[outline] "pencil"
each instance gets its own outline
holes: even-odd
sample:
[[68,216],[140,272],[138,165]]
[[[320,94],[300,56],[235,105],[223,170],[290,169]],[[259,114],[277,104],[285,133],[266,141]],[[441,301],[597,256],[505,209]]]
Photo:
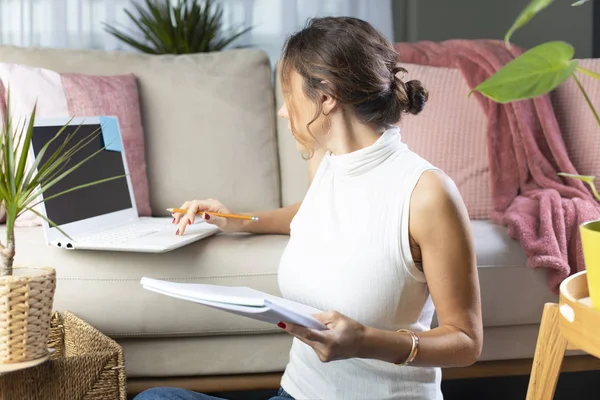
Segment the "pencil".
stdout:
[[[221,213],[209,211],[200,211],[195,215],[201,215],[204,213],[220,217],[236,219],[241,219],[254,221],[258,221],[259,218],[255,216],[252,216],[236,214]],[[170,208],[166,209],[171,213],[177,213],[186,214],[188,210],[177,208]]]

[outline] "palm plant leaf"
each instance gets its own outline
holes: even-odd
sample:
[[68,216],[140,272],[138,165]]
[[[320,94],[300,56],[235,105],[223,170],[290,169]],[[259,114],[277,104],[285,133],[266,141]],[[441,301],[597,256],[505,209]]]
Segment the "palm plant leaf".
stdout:
[[223,9],[221,5],[213,0],[178,0],[174,3],[169,0],[145,0],[145,5],[134,4],[138,16],[126,11],[127,15],[139,32],[138,34],[130,33],[104,23],[105,30],[119,40],[140,51],[152,54],[182,54],[219,51],[225,48],[252,28],[234,29],[229,32],[223,32]]
[[[38,184],[46,180],[46,181],[56,174],[56,171],[61,169],[65,161],[67,161],[83,147],[87,146],[90,143],[99,135],[100,130],[95,130],[85,137],[80,140],[77,144],[69,148],[65,148],[75,137],[81,127],[79,125],[72,133],[68,134],[64,141],[60,145],[58,149],[52,154],[36,176],[35,183]],[[57,159],[61,156],[61,160]]]
[[[112,35],[128,45],[144,53],[157,54],[157,51],[151,47],[144,44],[133,38],[127,34],[122,32],[116,28],[105,24],[105,30]],[[151,36],[149,35],[145,35],[146,39],[152,41]],[[144,30],[141,27],[140,30]]]
[[218,50],[222,50],[234,41],[249,31],[252,28],[246,28],[235,34],[233,35],[228,38],[224,38],[219,41],[213,45],[213,49]]
[[194,35],[195,29],[200,20],[201,13],[199,11],[199,6],[195,0],[190,6],[184,8],[181,22],[184,27],[182,40],[186,43],[186,53],[190,53],[195,51],[195,47],[198,41],[196,36]]
[[[40,166],[43,157],[51,144],[61,136],[65,131],[68,125],[72,120],[72,119],[56,133],[55,136],[45,143],[38,153],[38,155],[35,159],[25,179],[26,182],[31,182],[34,174],[39,178],[52,166],[52,162],[58,157],[59,153],[57,152],[50,155],[47,161],[44,165]],[[63,150],[68,143],[70,139],[69,135],[59,147],[59,150]]]
[[33,213],[47,222],[51,227],[55,228],[62,234],[69,239],[72,240],[72,238],[64,231],[57,225],[52,221],[42,214],[35,210],[32,205],[32,207],[27,207],[23,210],[25,211],[29,211]]
[[211,42],[213,42],[217,35],[221,27],[220,22],[222,17],[223,11],[221,7],[217,5],[213,13],[212,10],[212,1],[207,1],[204,6],[204,12],[205,18],[201,27],[203,33],[203,37],[201,43],[201,48],[204,51],[209,51]]
[[[26,203],[29,204],[45,192],[88,161],[105,150],[105,146],[97,150],[57,176],[53,176],[42,181],[38,190],[29,195],[26,199]],[[76,143],[73,147],[75,154],[88,145],[90,141],[83,140]],[[59,165],[57,166],[64,165],[68,159],[65,155],[60,155],[54,164]],[[105,182],[104,181],[96,181],[92,183],[96,184]],[[121,178],[124,176],[119,176],[116,178]]]
[[167,53],[172,53],[174,45],[173,40],[174,39],[172,34],[173,30],[171,18],[171,4],[170,0],[167,0],[163,2],[157,2],[151,3],[151,0],[147,0],[146,2],[152,17],[148,17],[144,16],[142,20],[146,25],[154,28]]
[[[145,9],[140,6],[136,7],[136,9],[139,15],[139,23],[148,29],[158,44],[157,50],[161,50],[166,51],[167,49],[164,39],[168,32],[166,32],[162,22],[162,18],[160,18],[160,9],[159,11],[160,4],[155,5],[148,0],[146,0],[146,4]],[[130,18],[135,21],[135,17],[129,13]]]
[[186,14],[185,18],[188,23],[188,28],[187,35],[186,39],[189,44],[191,51],[199,52],[198,51],[202,39],[202,35],[197,33],[201,32],[200,29],[201,24],[204,22],[205,14],[202,13],[201,6],[195,3],[188,9],[186,9]]
[[17,129],[19,133],[15,146],[14,153],[15,159],[19,159],[18,152],[22,147],[21,147],[23,136],[23,132],[25,128],[25,125],[27,121],[24,120]]
[[[10,112],[9,106],[7,105],[6,119],[5,123],[7,128],[3,137],[3,154],[4,168],[5,172],[10,172],[14,171],[15,154],[14,153],[13,139],[14,139],[12,132],[12,123],[9,112]],[[16,185],[14,179],[10,179],[11,177],[5,175],[6,182],[6,186],[11,197],[14,197],[16,192]],[[11,96],[8,90],[7,92],[7,96]],[[8,211],[9,204],[5,204]]]
[[144,20],[138,21],[129,10],[125,10],[126,14],[133,23],[143,32],[147,40],[150,40],[158,49],[161,45],[160,38],[154,30],[152,24],[144,24],[143,21],[150,21],[152,18],[142,7],[137,4],[135,6],[137,11],[140,16],[145,16]]
[[154,23],[153,22],[153,16],[151,12],[146,11],[155,6],[147,0],[145,8],[134,2],[134,6],[139,16],[139,21],[129,10],[125,10],[125,12],[128,17],[142,33],[146,40],[150,42],[155,48],[148,46],[136,39],[134,34],[128,34],[120,30],[105,23],[103,23],[107,32],[111,34],[127,44],[143,52],[157,54],[165,52],[164,45],[161,40],[162,32],[157,28],[161,28]]
[[[19,136],[19,140],[17,148],[21,148],[21,139],[24,139],[22,145],[22,153],[27,154],[29,153],[33,131],[34,118],[32,118],[30,118],[28,128],[25,135],[21,132]],[[16,184],[20,187],[23,181],[27,158],[25,157],[20,157],[16,175]],[[34,117],[37,109],[37,104],[33,107],[32,116]]]
[[[67,136],[55,152],[51,154],[43,165],[40,165],[47,150],[52,143],[64,134],[66,129],[72,121],[72,117],[67,123],[67,125],[63,126],[42,148],[35,159],[26,179],[27,185],[31,190],[38,185],[58,168],[62,165],[56,162],[57,158],[62,155],[65,159],[70,158],[76,149],[76,147],[65,149],[78,132],[81,126],[77,126],[73,133],[67,135]],[[98,131],[94,131],[88,137],[84,138],[82,142],[86,140]]]
[[188,8],[184,2],[179,2],[173,10],[173,32],[176,44],[176,54],[184,54],[190,52],[189,43],[186,39],[187,33],[187,16]]
[[99,184],[119,179],[123,178],[127,175],[123,175],[119,176],[116,176],[103,179],[88,183],[76,186],[77,187],[70,188],[50,196],[45,196],[44,200],[40,200],[34,203],[29,207],[34,207],[42,203],[61,196],[68,193],[81,189],[93,186]]

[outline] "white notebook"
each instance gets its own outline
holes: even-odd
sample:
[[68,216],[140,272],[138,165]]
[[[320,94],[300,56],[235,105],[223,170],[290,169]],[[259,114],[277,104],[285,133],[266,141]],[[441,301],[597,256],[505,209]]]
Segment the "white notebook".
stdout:
[[314,329],[321,330],[329,329],[311,315],[321,313],[321,310],[246,287],[235,287],[204,284],[178,283],[144,277],[139,281],[145,289],[168,296],[201,304],[235,314],[276,325],[279,321],[292,323]]

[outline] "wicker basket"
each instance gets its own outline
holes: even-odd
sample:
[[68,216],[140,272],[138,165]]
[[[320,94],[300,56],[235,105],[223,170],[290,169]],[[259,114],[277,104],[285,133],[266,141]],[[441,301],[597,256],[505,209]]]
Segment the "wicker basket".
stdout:
[[56,285],[56,272],[53,268],[15,267],[13,271],[13,275],[0,277],[0,364],[18,363],[38,359],[47,355],[47,343],[55,289]]
[[55,350],[49,361],[38,366],[16,372],[0,375],[0,399],[72,400],[126,400],[127,396],[123,353],[122,349],[117,343],[71,313],[67,311],[62,318],[58,312],[52,315],[48,346]]

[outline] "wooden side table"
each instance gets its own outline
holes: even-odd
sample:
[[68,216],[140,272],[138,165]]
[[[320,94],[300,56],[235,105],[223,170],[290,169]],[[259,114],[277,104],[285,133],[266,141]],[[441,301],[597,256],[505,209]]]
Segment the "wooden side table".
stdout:
[[544,307],[526,399],[531,400],[549,400],[553,398],[563,358],[566,350],[582,350],[600,359],[600,311],[591,308],[588,288],[586,271],[582,271],[567,278],[561,283],[559,304],[547,303]]

